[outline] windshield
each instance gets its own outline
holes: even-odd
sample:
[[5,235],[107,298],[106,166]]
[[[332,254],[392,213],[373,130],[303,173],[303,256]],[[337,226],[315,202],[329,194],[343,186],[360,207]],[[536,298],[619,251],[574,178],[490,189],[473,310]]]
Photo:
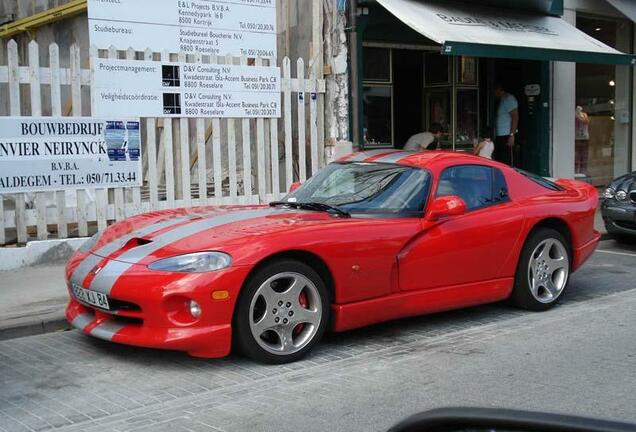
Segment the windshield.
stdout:
[[430,176],[428,172],[421,169],[397,165],[373,163],[335,163],[328,166],[313,177],[298,189],[284,198],[283,202],[296,203],[319,203],[337,207],[353,215],[362,216],[366,215],[412,217],[421,216],[425,205],[430,182]]

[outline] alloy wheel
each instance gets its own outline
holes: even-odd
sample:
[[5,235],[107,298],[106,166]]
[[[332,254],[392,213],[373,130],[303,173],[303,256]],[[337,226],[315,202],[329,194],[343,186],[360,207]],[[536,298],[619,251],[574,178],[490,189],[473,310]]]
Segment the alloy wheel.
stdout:
[[249,324],[252,335],[259,345],[268,352],[277,355],[288,355],[300,351],[312,341],[319,329],[323,314],[320,294],[315,284],[308,278],[300,273],[290,272],[274,274],[259,286],[251,301],[249,311]]
[[570,264],[567,251],[562,242],[556,239],[550,238],[539,243],[531,255],[528,267],[528,283],[532,296],[538,301],[542,303],[547,304],[554,302],[562,293],[568,281]]

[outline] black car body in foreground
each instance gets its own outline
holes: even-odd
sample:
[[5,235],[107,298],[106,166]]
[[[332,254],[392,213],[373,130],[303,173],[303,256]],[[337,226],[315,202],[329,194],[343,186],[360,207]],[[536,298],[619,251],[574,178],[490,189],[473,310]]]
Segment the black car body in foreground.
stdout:
[[615,179],[607,188],[603,194],[601,209],[606,228],[609,234],[619,240],[631,238],[636,240],[636,171]]

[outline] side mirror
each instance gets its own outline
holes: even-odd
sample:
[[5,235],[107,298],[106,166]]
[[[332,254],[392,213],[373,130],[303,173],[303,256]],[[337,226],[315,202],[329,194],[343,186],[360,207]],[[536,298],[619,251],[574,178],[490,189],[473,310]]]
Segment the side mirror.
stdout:
[[465,203],[459,196],[443,196],[435,199],[432,204],[427,216],[427,220],[434,221],[455,216],[460,216],[466,213],[467,208]]
[[289,193],[292,193],[298,189],[303,184],[299,182],[295,182],[291,184],[289,189]]

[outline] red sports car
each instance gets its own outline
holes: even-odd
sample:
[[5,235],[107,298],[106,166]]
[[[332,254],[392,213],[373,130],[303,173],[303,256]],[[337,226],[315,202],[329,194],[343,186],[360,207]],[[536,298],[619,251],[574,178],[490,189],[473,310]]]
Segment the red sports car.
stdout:
[[545,310],[555,305],[565,291],[569,275],[578,269],[593,252],[600,238],[592,223],[599,199],[596,190],[588,184],[567,180],[553,182],[476,156],[439,152],[414,153],[382,150],[356,153],[329,165],[281,201],[266,207],[208,207],[162,211],[141,215],[115,224],[92,238],[74,255],[65,269],[71,298],[65,314],[73,326],[92,336],[124,344],[186,351],[195,357],[226,357],[233,344],[247,355],[262,362],[281,363],[297,360],[314,347],[327,329],[338,332],[394,319],[510,299],[515,305],[532,310]]

